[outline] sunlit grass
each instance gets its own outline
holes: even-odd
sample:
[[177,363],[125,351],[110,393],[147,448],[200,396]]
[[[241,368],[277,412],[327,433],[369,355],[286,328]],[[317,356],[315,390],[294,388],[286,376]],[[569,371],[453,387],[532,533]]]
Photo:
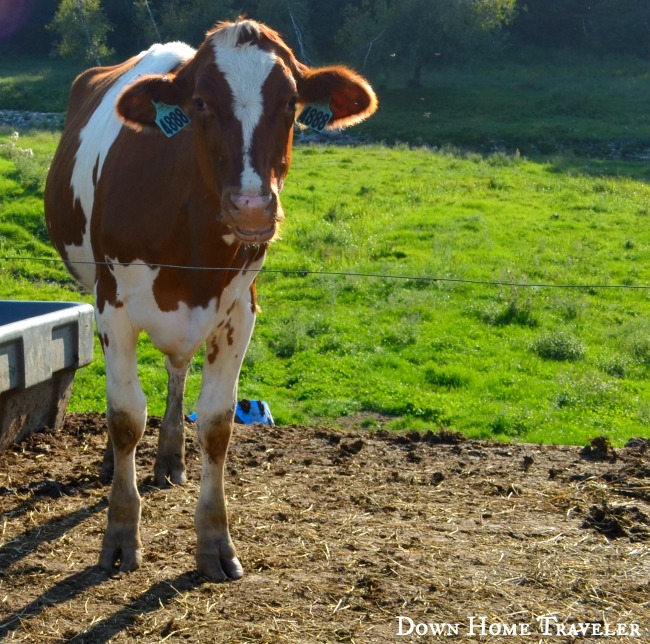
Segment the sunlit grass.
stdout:
[[[650,291],[617,287],[650,285],[650,191],[642,164],[554,159],[535,161],[504,153],[484,155],[376,146],[356,147],[298,146],[283,198],[287,216],[281,240],[273,245],[257,287],[262,311],[244,366],[239,395],[268,400],[277,423],[335,423],[339,417],[368,413],[383,416],[386,427],[434,429],[442,425],[475,437],[579,444],[600,433],[619,445],[632,435],[650,435]],[[0,253],[4,256],[54,256],[42,226],[42,182],[25,181],[15,154],[5,147],[0,155]],[[24,259],[1,260],[0,283],[4,298],[87,300],[59,265]],[[140,371],[152,414],[163,413],[166,384],[162,358],[144,337],[140,344]],[[95,363],[78,374],[71,408],[76,411],[105,409],[103,361],[97,345]],[[31,149],[43,175],[57,137],[38,135],[20,137],[17,147]],[[187,404],[190,411],[199,393],[202,355],[197,356],[187,387]],[[530,287],[470,283],[474,281],[549,285]],[[364,273],[374,277],[323,275],[318,271]],[[428,277],[431,281],[394,279],[390,276]],[[0,145],[9,145],[9,136],[1,136]]]

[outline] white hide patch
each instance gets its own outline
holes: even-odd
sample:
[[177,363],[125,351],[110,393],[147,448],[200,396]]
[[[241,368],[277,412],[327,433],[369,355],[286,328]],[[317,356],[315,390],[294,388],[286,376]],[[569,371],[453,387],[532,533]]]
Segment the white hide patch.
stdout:
[[241,189],[245,193],[259,194],[262,188],[262,180],[252,167],[250,152],[254,132],[263,114],[263,85],[277,62],[276,56],[272,52],[267,52],[254,45],[246,44],[235,46],[225,38],[221,37],[213,40],[216,64],[227,80],[233,97],[233,110],[236,117],[241,123],[243,136],[243,154],[244,168],[241,179]]
[[153,294],[153,284],[160,271],[158,267],[152,268],[139,259],[130,264],[120,264],[107,257],[111,265],[111,270],[117,283],[117,298],[123,302],[129,320],[136,332],[143,330],[147,332],[156,347],[171,358],[172,363],[178,364],[189,361],[199,348],[228,316],[228,310],[236,300],[242,300],[249,304],[250,297],[249,293],[250,287],[264,261],[264,257],[249,267],[249,270],[238,272],[221,294],[218,300],[214,297],[205,308],[201,307],[191,308],[181,301],[176,310],[164,312],[160,310]]
[[[123,302],[132,324],[137,330],[145,330],[156,347],[171,358],[172,362],[189,361],[212,330],[217,302],[214,297],[207,307],[190,308],[180,301],[176,310],[163,312],[159,308],[153,293],[153,285],[160,271],[159,267],[153,268],[147,265],[141,260],[136,259],[132,264],[112,263],[111,270],[117,283],[117,298]],[[108,258],[108,262],[116,262]]]
[[[90,241],[90,228],[89,223],[93,211],[95,186],[93,179],[94,170],[97,165],[97,182],[101,174],[104,162],[123,125],[116,113],[115,106],[117,98],[125,88],[139,77],[146,74],[162,74],[170,71],[179,64],[193,57],[195,53],[194,49],[180,42],[164,44],[156,44],[139,55],[139,60],[133,68],[129,70],[108,90],[79,135],[79,146],[76,154],[71,180],[74,202],[79,201],[86,218],[86,224],[83,241],[80,246],[66,246],[67,255],[71,261],[91,261],[93,257]],[[95,266],[77,265],[75,269],[85,286],[91,286],[94,280]]]

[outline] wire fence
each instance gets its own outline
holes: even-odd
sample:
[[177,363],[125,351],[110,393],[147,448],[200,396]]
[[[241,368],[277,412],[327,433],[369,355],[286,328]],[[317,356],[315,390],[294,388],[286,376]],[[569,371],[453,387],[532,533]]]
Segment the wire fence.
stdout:
[[650,285],[639,284],[569,283],[527,282],[504,280],[487,280],[463,278],[427,276],[401,275],[386,273],[305,269],[273,269],[263,268],[257,269],[241,267],[219,267],[189,266],[172,264],[139,262],[122,264],[118,262],[106,261],[100,261],[64,260],[56,258],[25,256],[6,256],[0,258],[3,261],[26,261],[74,265],[137,266],[146,266],[153,269],[160,268],[189,271],[245,271],[256,272],[260,275],[268,274],[295,275],[305,276],[310,275],[341,277],[353,277],[375,279],[382,279],[438,283],[451,283],[503,287],[557,289],[607,289],[630,290],[650,290]]

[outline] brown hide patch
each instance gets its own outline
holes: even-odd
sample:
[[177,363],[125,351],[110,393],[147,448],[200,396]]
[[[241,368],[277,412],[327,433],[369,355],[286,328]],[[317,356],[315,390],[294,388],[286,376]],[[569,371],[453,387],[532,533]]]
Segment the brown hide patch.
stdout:
[[112,273],[106,265],[97,265],[96,292],[96,305],[100,314],[103,313],[106,304],[117,307],[122,306],[121,302],[118,303],[117,292],[117,286],[116,281]]
[[203,423],[199,431],[199,439],[202,446],[210,461],[214,463],[222,463],[225,459],[232,431],[232,425],[234,418],[234,407],[227,412],[219,416],[211,418]]
[[103,333],[98,333],[98,335],[103,354],[109,345],[109,338],[107,333],[101,334]]
[[210,342],[210,346],[211,350],[208,354],[207,357],[209,364],[213,364],[218,356],[219,350],[218,342],[217,338],[213,336]]
[[261,312],[261,308],[257,304],[256,281],[253,281],[250,288],[250,293],[251,311],[253,315],[255,315]]
[[[75,201],[72,189],[69,184],[69,178],[61,181],[56,179],[55,164],[55,159],[46,184],[45,199],[45,216],[51,240],[64,260],[68,258],[64,247],[72,245],[79,246],[83,243],[83,237],[86,231],[87,221],[79,200]],[[72,168],[60,171],[71,177]],[[74,276],[74,267],[68,264],[68,268]],[[59,158],[59,165],[63,164],[63,159]]]
[[134,450],[144,432],[144,425],[141,426],[139,422],[130,416],[127,412],[121,411],[109,411],[107,415],[109,429],[113,446],[116,451],[127,454]]
[[[163,248],[167,258],[166,262],[178,266],[197,267],[198,270],[161,267],[153,285],[153,294],[157,304],[162,311],[172,311],[177,309],[181,301],[191,308],[199,307],[206,308],[214,298],[218,298],[242,269],[258,260],[265,254],[267,245],[252,246],[243,244],[227,245],[223,240],[223,235],[229,233],[229,228],[215,224],[202,228],[187,241],[187,230],[169,239]],[[226,314],[230,314],[232,306]]]
[[93,185],[96,189],[98,177],[99,163],[99,157],[97,157],[93,170],[92,177]]
[[234,342],[234,332],[235,330],[231,323],[231,319],[228,319],[227,323],[226,324],[225,329],[227,332],[227,342],[229,346],[232,346]]

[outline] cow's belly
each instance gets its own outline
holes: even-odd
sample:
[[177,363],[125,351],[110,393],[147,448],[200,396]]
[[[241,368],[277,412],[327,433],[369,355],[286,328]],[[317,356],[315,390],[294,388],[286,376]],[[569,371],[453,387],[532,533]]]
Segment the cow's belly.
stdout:
[[189,307],[185,302],[179,302],[174,310],[166,311],[161,310],[154,296],[153,284],[160,270],[159,268],[152,268],[136,260],[133,265],[113,265],[112,269],[117,285],[117,297],[126,308],[131,322],[135,328],[146,331],[155,346],[169,357],[174,366],[180,366],[190,360],[201,345],[227,323],[233,310],[233,305],[239,301],[250,307],[250,287],[263,261],[248,271],[238,273],[223,292],[212,298],[205,307]]
[[83,236],[83,241],[81,245],[66,245],[64,254],[71,266],[71,270],[76,279],[88,290],[92,291],[96,276],[96,269],[90,241],[90,234],[88,233]]

